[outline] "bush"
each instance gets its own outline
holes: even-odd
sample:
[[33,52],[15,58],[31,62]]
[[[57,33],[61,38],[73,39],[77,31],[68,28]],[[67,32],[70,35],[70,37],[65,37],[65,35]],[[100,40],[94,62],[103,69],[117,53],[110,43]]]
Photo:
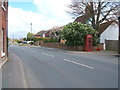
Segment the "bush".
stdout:
[[72,23],[71,23],[65,26],[62,31],[61,34],[61,38],[64,40],[66,40],[65,44],[69,46],[77,46],[84,45],[85,41],[85,38],[87,34],[92,34],[93,38],[93,45],[99,44],[98,43],[98,38],[97,34],[98,32],[92,28],[93,27],[87,24],[83,24],[79,22],[74,22]]
[[58,43],[59,41],[59,39],[49,39],[48,43],[49,42],[54,43]]
[[39,41],[48,42],[49,40],[49,38],[34,38],[34,41]]
[[54,43],[58,43],[59,41],[59,39],[46,38],[34,38],[34,42],[37,41],[43,41],[45,43],[49,43],[47,42]]

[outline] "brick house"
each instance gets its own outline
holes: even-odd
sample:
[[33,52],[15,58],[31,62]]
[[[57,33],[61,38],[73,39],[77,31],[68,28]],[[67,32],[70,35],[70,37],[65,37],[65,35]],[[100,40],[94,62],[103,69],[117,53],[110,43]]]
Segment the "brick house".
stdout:
[[0,1],[0,67],[1,65],[5,60],[7,58],[8,52],[8,43],[7,45],[8,37],[8,2],[6,2],[6,0],[5,1],[4,0]]
[[38,33],[34,35],[34,37],[39,38],[49,38],[50,36],[50,30],[45,31],[43,30],[41,31],[38,32]]
[[39,38],[44,37],[43,34],[47,31],[41,30],[43,31],[39,31],[36,35],[35,33],[34,37]]

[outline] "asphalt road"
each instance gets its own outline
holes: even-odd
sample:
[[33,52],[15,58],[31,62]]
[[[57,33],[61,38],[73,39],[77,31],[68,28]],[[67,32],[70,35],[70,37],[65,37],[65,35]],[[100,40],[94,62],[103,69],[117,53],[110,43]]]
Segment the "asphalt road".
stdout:
[[3,79],[2,83],[2,87],[5,88],[118,88],[118,58],[114,56],[108,54],[100,53],[102,54],[94,53],[87,53],[85,52],[75,53],[65,50],[61,50],[52,48],[42,47],[37,47],[19,46],[10,46],[9,49],[9,62],[3,67],[2,78]]

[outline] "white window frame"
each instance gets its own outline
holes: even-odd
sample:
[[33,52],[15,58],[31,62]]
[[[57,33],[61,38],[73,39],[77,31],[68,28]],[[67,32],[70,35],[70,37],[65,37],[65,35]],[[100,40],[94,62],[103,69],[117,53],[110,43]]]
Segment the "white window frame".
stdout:
[[43,33],[42,37],[45,38],[45,33]]
[[2,0],[2,7],[5,12],[6,10],[6,9],[4,5],[5,0]]
[[1,53],[2,51],[2,57],[6,56],[5,55],[4,50],[4,29],[2,29],[2,40],[1,38],[2,44],[2,48]]

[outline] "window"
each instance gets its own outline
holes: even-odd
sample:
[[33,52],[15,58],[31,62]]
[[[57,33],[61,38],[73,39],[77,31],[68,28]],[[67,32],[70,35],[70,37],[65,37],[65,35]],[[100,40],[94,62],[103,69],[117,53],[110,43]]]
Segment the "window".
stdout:
[[5,6],[5,0],[2,0],[2,7],[4,11],[6,11]]
[[5,56],[4,49],[4,28],[2,28],[2,57]]

